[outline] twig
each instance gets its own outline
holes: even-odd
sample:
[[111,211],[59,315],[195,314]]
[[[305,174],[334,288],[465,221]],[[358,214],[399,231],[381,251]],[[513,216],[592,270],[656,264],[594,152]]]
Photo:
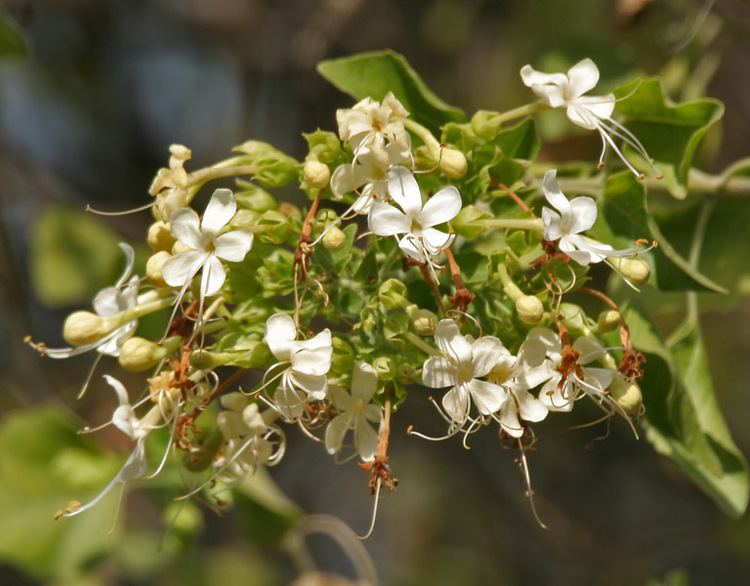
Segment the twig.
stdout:
[[451,275],[455,285],[456,291],[455,295],[449,297],[453,307],[461,312],[465,312],[471,302],[476,296],[466,287],[461,274],[461,270],[451,250],[446,248],[444,251],[448,261]]
[[494,186],[500,189],[514,201],[519,208],[528,213],[532,213],[531,210],[525,202],[507,185],[496,180],[491,181]]
[[295,251],[294,266],[302,266],[303,277],[307,278],[308,261],[310,250],[308,246],[312,241],[312,226],[314,218],[317,214],[322,196],[324,190],[321,189],[317,194],[312,203],[305,218],[301,232],[299,244]]

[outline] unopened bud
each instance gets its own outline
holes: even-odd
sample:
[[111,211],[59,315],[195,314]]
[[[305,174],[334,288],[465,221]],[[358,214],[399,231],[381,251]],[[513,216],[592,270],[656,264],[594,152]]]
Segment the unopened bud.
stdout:
[[240,435],[244,430],[242,419],[240,413],[233,411],[222,411],[217,416],[216,422],[218,427],[226,439],[231,439]]
[[73,346],[81,346],[94,343],[101,339],[113,330],[112,321],[96,314],[86,311],[76,311],[68,316],[64,323],[63,330],[63,336],[66,341]]
[[146,276],[152,284],[158,287],[166,287],[167,285],[163,277],[163,266],[172,256],[169,252],[163,251],[159,251],[147,259],[146,268]]
[[536,296],[526,295],[522,295],[515,303],[516,312],[520,320],[525,323],[531,325],[539,323],[542,319],[544,315],[544,308],[542,303]]
[[620,258],[622,259],[614,259],[614,264],[623,276],[635,286],[639,287],[647,283],[650,277],[651,271],[649,265],[644,260],[637,259]]
[[433,336],[438,322],[438,316],[433,312],[426,309],[419,309],[411,314],[412,323],[417,334],[421,336]]
[[253,403],[248,404],[242,412],[242,419],[251,434],[259,435],[265,432],[267,428],[267,426],[259,410],[258,404],[253,402]]
[[170,251],[176,240],[172,234],[170,225],[164,221],[158,220],[149,226],[147,234],[147,245],[154,251]]
[[377,373],[379,378],[384,381],[391,381],[396,374],[396,366],[391,358],[383,356],[380,356],[375,359],[372,364],[373,367]]
[[381,284],[378,291],[378,298],[380,302],[386,310],[391,310],[399,308],[405,308],[409,303],[406,297],[407,293],[407,289],[405,284],[399,280],[391,278]]
[[293,227],[288,214],[285,213],[285,206],[282,204],[279,211],[273,210],[269,210],[263,213],[256,224],[256,228],[259,239],[264,243],[273,244],[282,244],[292,237]]
[[120,353],[118,359],[119,364],[125,369],[132,372],[139,372],[147,370],[157,365],[168,353],[168,349],[142,337],[132,337],[125,342],[120,348]]
[[643,403],[642,393],[639,386],[635,382],[631,382],[618,374],[608,388],[607,391],[616,402],[619,407],[629,415],[636,415],[640,414]]
[[464,177],[468,169],[468,164],[465,155],[459,150],[451,148],[444,148],[440,154],[439,165],[440,169],[447,178],[454,179],[460,179]]
[[302,220],[302,212],[299,207],[295,205],[288,202],[282,202],[279,206],[279,211],[284,215],[288,217],[297,219]]
[[230,226],[234,229],[247,230],[251,231],[257,222],[261,215],[259,212],[248,209],[239,209],[235,214],[230,222]]
[[622,320],[619,311],[610,309],[601,312],[598,317],[598,328],[600,333],[604,333],[612,331],[619,327]]
[[220,403],[223,408],[234,411],[238,413],[242,411],[247,404],[247,396],[240,392],[235,391],[224,395],[220,397]]
[[463,208],[459,213],[454,220],[451,221],[451,225],[457,234],[466,238],[472,239],[477,237],[483,233],[487,228],[481,221],[494,217],[491,213],[472,205]]
[[170,155],[178,160],[183,161],[189,160],[192,156],[192,151],[187,147],[183,145],[179,144],[172,144],[169,148]]
[[322,242],[325,248],[330,251],[336,251],[340,250],[345,246],[347,239],[346,234],[336,226],[333,226],[328,229],[322,239]]
[[312,159],[304,162],[303,173],[304,181],[311,187],[319,189],[325,188],[329,183],[331,174],[328,165]]

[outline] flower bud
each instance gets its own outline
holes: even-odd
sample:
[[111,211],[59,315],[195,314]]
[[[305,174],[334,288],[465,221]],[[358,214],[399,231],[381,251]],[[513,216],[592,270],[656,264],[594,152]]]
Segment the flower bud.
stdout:
[[220,403],[223,408],[234,411],[238,413],[242,411],[247,404],[247,396],[240,392],[236,391],[234,392],[228,393],[220,397]]
[[614,378],[607,390],[610,396],[615,400],[619,407],[629,415],[639,415],[642,408],[643,400],[640,388],[635,382],[631,382],[619,375]]
[[410,304],[406,297],[407,293],[407,289],[405,284],[399,280],[393,278],[387,280],[380,285],[378,292],[378,299],[386,311],[400,308],[404,308]]
[[291,218],[302,220],[302,212],[299,207],[295,205],[288,202],[282,202],[279,206],[279,211],[284,215]]
[[581,307],[575,304],[565,302],[560,304],[559,308],[559,312],[563,320],[563,324],[573,336],[588,336],[592,333],[587,322],[586,314]]
[[260,213],[256,211],[248,209],[239,209],[235,214],[230,222],[230,226],[234,229],[242,229],[251,231],[258,221],[260,217]]
[[322,242],[325,248],[331,252],[340,250],[345,246],[347,239],[346,234],[335,225],[327,230],[322,239]]
[[612,331],[619,327],[622,320],[620,313],[612,308],[601,312],[598,317],[598,328],[600,333],[604,333]]
[[193,249],[180,241],[176,241],[172,247],[171,251],[172,255],[175,255],[193,250]]
[[256,225],[256,232],[261,241],[268,244],[281,244],[292,238],[293,227],[288,214],[284,213],[284,206],[282,205],[279,211],[273,210],[269,210],[263,213]]
[[184,161],[189,160],[192,156],[192,151],[184,145],[178,144],[173,144],[169,147],[169,151],[172,157],[180,161]]
[[482,224],[482,220],[490,219],[494,216],[489,212],[472,205],[463,208],[456,217],[451,221],[451,225],[458,235],[471,239],[475,238],[482,234],[487,228]]
[[299,171],[299,162],[267,143],[260,141],[250,140],[234,148],[234,152],[241,152],[242,164],[255,167],[254,180],[266,187],[280,187],[297,179]]
[[162,270],[164,265],[172,256],[170,253],[162,250],[149,257],[146,264],[146,276],[152,284],[158,287],[166,287],[167,285],[163,277]]
[[120,353],[118,359],[119,364],[125,369],[132,372],[139,372],[147,370],[157,365],[168,353],[168,349],[144,338],[135,336],[129,339],[120,347]]
[[647,283],[650,277],[651,271],[649,264],[642,260],[638,259],[619,258],[621,259],[612,259],[614,265],[627,280],[637,287],[639,287]]
[[171,232],[170,225],[164,221],[158,220],[149,226],[147,234],[147,245],[154,251],[167,251],[171,249],[175,241],[175,239]]
[[451,148],[443,148],[439,160],[439,166],[444,175],[451,179],[460,179],[464,177],[468,169],[468,164],[465,155],[459,150]]
[[392,359],[384,356],[379,356],[371,363],[377,373],[379,378],[384,381],[391,381],[396,374],[396,365]]
[[114,329],[112,321],[103,317],[87,311],[76,311],[68,316],[64,322],[63,331],[63,336],[66,341],[73,346],[80,346],[94,343],[100,340]]
[[438,316],[433,312],[426,309],[418,309],[411,314],[412,324],[417,334],[421,336],[433,336],[438,322]]
[[259,435],[265,432],[267,428],[267,426],[261,414],[257,403],[254,402],[247,405],[242,412],[242,419],[245,425],[249,430],[253,434]]
[[303,177],[308,186],[319,189],[325,188],[329,183],[331,174],[328,166],[316,160],[306,160],[303,169]]
[[244,425],[240,413],[233,411],[222,411],[217,416],[216,422],[218,427],[226,439],[231,439],[240,435],[244,430]]
[[331,370],[335,372],[350,372],[354,365],[355,355],[353,347],[348,342],[341,338],[334,336],[332,339],[332,347],[333,351],[332,356],[332,365]]
[[278,208],[278,204],[273,196],[265,190],[255,184],[247,182],[242,184],[242,191],[235,192],[235,198],[239,207],[261,213]]
[[483,110],[478,110],[473,116],[470,123],[473,131],[480,137],[486,140],[490,140],[496,137],[501,125],[499,121],[499,112]]
[[525,323],[531,325],[539,323],[542,319],[544,315],[544,308],[542,303],[536,296],[528,295],[520,296],[515,303],[516,312],[520,320]]

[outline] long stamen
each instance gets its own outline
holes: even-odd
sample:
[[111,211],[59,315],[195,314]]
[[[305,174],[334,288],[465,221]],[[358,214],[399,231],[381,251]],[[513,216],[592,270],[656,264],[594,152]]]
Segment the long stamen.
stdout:
[[382,480],[379,476],[377,479],[375,493],[374,498],[374,502],[370,525],[368,531],[363,535],[357,535],[357,538],[361,540],[365,540],[370,537],[374,529],[377,516],[380,492]]
[[147,210],[153,207],[156,203],[155,201],[150,203],[127,210],[116,212],[109,212],[96,209],[87,204],[84,211],[98,215],[105,216],[121,216],[139,212]]
[[517,440],[520,453],[520,461],[519,463],[521,467],[526,487],[526,495],[529,500],[533,515],[535,519],[541,528],[546,530],[550,528],[543,522],[541,520],[536,509],[531,481],[530,473],[526,456],[525,448],[521,439]]

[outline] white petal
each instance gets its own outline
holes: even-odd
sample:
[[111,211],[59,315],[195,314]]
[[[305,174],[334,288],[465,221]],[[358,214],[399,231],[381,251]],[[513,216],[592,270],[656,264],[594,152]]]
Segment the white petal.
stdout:
[[570,202],[570,213],[568,226],[566,226],[568,233],[579,233],[590,229],[596,221],[597,215],[597,207],[595,202],[591,197],[582,196],[574,198]]
[[304,393],[297,390],[290,385],[282,384],[277,388],[273,398],[282,415],[288,419],[297,419],[304,411],[306,397]]
[[442,352],[458,364],[471,361],[472,359],[472,346],[461,334],[455,321],[451,319],[444,319],[439,321],[434,334],[435,343]]
[[498,338],[491,336],[483,336],[474,342],[472,346],[472,359],[474,367],[473,376],[479,378],[487,375],[496,365],[504,347],[502,343]]
[[580,108],[585,108],[590,114],[599,119],[606,120],[611,116],[615,108],[616,99],[613,93],[601,96],[586,96],[575,99],[574,104]]
[[336,196],[340,197],[347,193],[354,191],[360,185],[356,185],[354,181],[354,175],[352,165],[347,163],[344,163],[336,168],[331,176],[330,183],[332,191]]
[[408,233],[411,229],[411,220],[408,216],[389,204],[382,202],[375,202],[370,210],[368,217],[368,224],[370,231],[380,236],[389,236]]
[[442,404],[444,409],[450,418],[455,422],[459,424],[463,424],[468,416],[470,406],[468,390],[465,385],[457,385],[446,393],[442,400]]
[[122,287],[127,281],[132,273],[135,260],[135,256],[134,249],[128,244],[121,241],[118,245],[123,252],[126,258],[126,264],[122,274],[115,284],[116,288]]
[[328,398],[339,411],[352,411],[355,404],[352,396],[342,388],[337,386],[329,386],[328,393]]
[[311,398],[319,400],[325,399],[328,390],[327,377],[323,375],[310,374],[293,369],[289,372],[289,377],[295,387],[307,393]]
[[117,396],[119,405],[122,406],[126,406],[130,407],[130,403],[129,398],[127,391],[124,386],[120,381],[113,377],[109,375],[103,375],[103,377],[108,384],[112,387],[115,392]]
[[578,242],[577,235],[569,235],[561,238],[558,245],[558,249],[583,266],[588,266],[592,261],[592,256],[586,251],[580,251],[577,245]]
[[423,252],[423,246],[412,233],[407,234],[399,240],[399,247],[403,253],[419,262],[426,262],[425,254]]
[[214,243],[216,256],[224,260],[231,262],[242,262],[250,249],[252,248],[254,235],[250,232],[242,230],[235,230],[221,235],[216,238]]
[[468,383],[469,392],[479,412],[484,415],[489,415],[498,411],[507,399],[507,394],[505,390],[498,385],[485,381],[474,379]]
[[586,106],[581,104],[577,101],[569,105],[566,110],[566,113],[570,121],[574,124],[588,130],[596,130],[600,128],[600,123],[597,117],[591,109]]
[[352,397],[359,399],[366,403],[370,401],[377,390],[378,376],[374,368],[370,365],[362,361],[359,361],[355,364],[352,376],[351,391]]
[[418,221],[423,228],[435,226],[449,221],[456,217],[461,210],[462,204],[461,196],[455,187],[451,186],[442,189],[427,201],[418,217]]
[[558,213],[545,206],[542,209],[542,217],[544,229],[544,239],[548,241],[554,241],[560,238],[562,234],[561,218]]
[[379,438],[377,433],[363,415],[359,415],[355,422],[354,434],[355,438],[355,446],[361,457],[365,461],[373,459],[377,449]]
[[353,419],[352,415],[348,413],[341,413],[332,419],[326,427],[325,438],[325,446],[328,453],[333,454],[337,453],[341,448],[345,434],[350,427]]
[[196,274],[207,259],[209,255],[203,252],[192,250],[175,255],[166,261],[162,268],[162,274],[166,283],[173,287],[181,287]]
[[597,396],[601,395],[611,384],[616,374],[613,370],[602,368],[583,367],[585,384],[583,387],[588,393]]
[[561,345],[559,336],[552,330],[548,328],[538,327],[534,327],[528,333],[526,339],[519,350],[519,356],[527,363],[532,366],[539,366],[548,355],[559,355],[561,351]]
[[418,184],[411,171],[404,167],[395,167],[388,172],[388,187],[390,196],[402,209],[405,213],[411,217],[416,217],[422,209],[422,198],[421,191]]
[[549,104],[552,107],[560,107],[565,101],[565,97],[563,89],[568,85],[568,77],[562,73],[547,74],[533,69],[530,65],[526,65],[520,71],[523,83]]
[[224,188],[220,188],[215,190],[205,210],[201,224],[201,230],[205,235],[215,236],[232,218],[236,211],[236,202],[231,190]]
[[557,169],[552,169],[545,173],[542,183],[542,190],[547,201],[564,216],[569,212],[570,205],[568,200],[559,187],[556,177]]
[[212,253],[205,263],[202,270],[202,274],[200,294],[203,298],[213,295],[219,291],[224,283],[226,278],[226,273],[221,263]]
[[115,287],[107,287],[107,288],[100,290],[94,298],[92,305],[96,313],[101,316],[110,316],[118,313],[126,308],[122,307],[121,294],[119,289]]
[[572,92],[576,98],[592,90],[597,85],[600,76],[598,68],[590,58],[585,58],[570,68],[567,74]]
[[[567,393],[571,396],[565,396],[565,394],[558,384],[561,378],[559,374],[542,387],[539,394],[539,399],[549,411],[562,412],[568,412],[572,410],[576,393],[571,392]],[[569,390],[570,384],[565,387]]]
[[582,364],[586,364],[598,359],[604,354],[604,350],[600,342],[594,338],[583,336],[576,339],[572,348],[580,353],[579,362]]
[[500,420],[502,429],[509,435],[512,437],[518,438],[523,435],[523,428],[518,418],[517,407],[514,401],[511,400],[506,403],[501,412]]
[[281,313],[277,313],[268,318],[265,325],[264,340],[273,354],[278,360],[285,361],[290,361],[291,343],[296,339],[297,335],[296,325],[292,317],[287,314]]
[[423,366],[422,373],[422,380],[424,385],[431,388],[446,388],[457,384],[457,368],[455,364],[447,358],[443,356],[432,356],[426,360]]
[[200,231],[200,221],[196,212],[190,208],[182,208],[175,211],[170,218],[170,226],[173,236],[183,244],[195,250],[205,251],[208,240],[206,236]]
[[421,235],[424,239],[426,249],[430,253],[434,251],[437,255],[437,252],[450,246],[454,238],[454,235],[443,232],[433,228],[428,228],[422,231]]
[[546,418],[548,411],[545,405],[526,390],[516,389],[514,393],[517,400],[520,415],[525,421],[536,422],[541,421]]

